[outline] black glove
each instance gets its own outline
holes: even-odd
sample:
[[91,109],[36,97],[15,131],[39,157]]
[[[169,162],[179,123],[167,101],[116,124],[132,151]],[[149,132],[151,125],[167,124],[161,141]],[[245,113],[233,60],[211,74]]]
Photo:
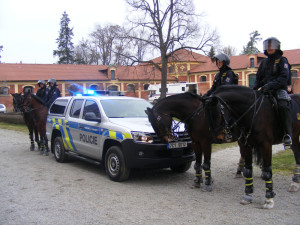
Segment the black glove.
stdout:
[[270,88],[268,84],[264,85],[262,88],[261,86],[261,91],[264,92],[270,90]]

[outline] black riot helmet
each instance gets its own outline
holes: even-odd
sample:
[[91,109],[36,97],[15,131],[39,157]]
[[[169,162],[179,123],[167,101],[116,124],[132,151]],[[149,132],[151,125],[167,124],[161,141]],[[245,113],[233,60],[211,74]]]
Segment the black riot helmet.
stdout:
[[221,61],[222,63],[223,61],[223,66],[225,66],[229,67],[230,62],[230,58],[228,57],[229,56],[223,53],[221,53],[219,54],[215,56],[214,56],[212,60],[217,63],[217,60]]
[[273,37],[269,37],[271,38],[267,38],[263,43],[263,51],[267,51],[268,48],[278,50],[280,50],[280,45],[281,43],[277,38]]
[[38,84],[39,87],[41,83],[42,84],[46,85],[45,80],[38,80],[37,84]]
[[48,81],[48,84],[51,83],[55,84],[53,85],[56,86],[56,80],[54,78],[50,78]]

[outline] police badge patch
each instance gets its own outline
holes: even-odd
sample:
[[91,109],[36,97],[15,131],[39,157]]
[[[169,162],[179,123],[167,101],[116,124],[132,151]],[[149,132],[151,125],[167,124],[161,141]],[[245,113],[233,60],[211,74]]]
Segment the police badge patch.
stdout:
[[230,78],[228,76],[226,79],[226,82],[230,82]]
[[289,68],[287,63],[285,63],[284,66],[285,69],[288,69]]

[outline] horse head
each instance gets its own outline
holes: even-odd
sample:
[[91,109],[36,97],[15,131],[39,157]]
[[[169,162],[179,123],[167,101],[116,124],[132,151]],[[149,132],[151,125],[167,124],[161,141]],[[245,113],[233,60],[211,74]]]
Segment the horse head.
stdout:
[[251,114],[249,118],[249,111],[252,110],[254,93],[252,89],[242,86],[222,86],[216,90],[210,97],[206,99],[205,104],[206,117],[207,117],[210,127],[211,132],[215,142],[219,143],[230,142],[234,141],[237,139],[234,134],[237,129],[240,122],[244,122],[248,123],[252,119]]
[[14,93],[16,94],[11,94],[13,97],[13,104],[15,112],[24,112],[23,107],[23,99],[24,101],[22,94],[20,93]]
[[31,112],[32,110],[31,101],[32,95],[30,91],[29,90],[26,94],[25,92],[23,103],[23,108],[24,112]]
[[175,137],[171,130],[172,124],[172,117],[166,114],[158,112],[158,111],[153,108],[148,108],[145,111],[148,116],[149,121],[151,124],[155,132],[162,141],[166,143],[173,141],[175,138]]

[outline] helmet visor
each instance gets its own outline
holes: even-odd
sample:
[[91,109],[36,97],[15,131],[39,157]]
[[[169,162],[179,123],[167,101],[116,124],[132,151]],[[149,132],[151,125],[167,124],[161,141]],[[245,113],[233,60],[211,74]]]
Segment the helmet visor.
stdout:
[[264,41],[263,44],[263,51],[274,49],[275,50],[279,50],[280,48],[280,42],[278,40],[272,39],[268,39]]

